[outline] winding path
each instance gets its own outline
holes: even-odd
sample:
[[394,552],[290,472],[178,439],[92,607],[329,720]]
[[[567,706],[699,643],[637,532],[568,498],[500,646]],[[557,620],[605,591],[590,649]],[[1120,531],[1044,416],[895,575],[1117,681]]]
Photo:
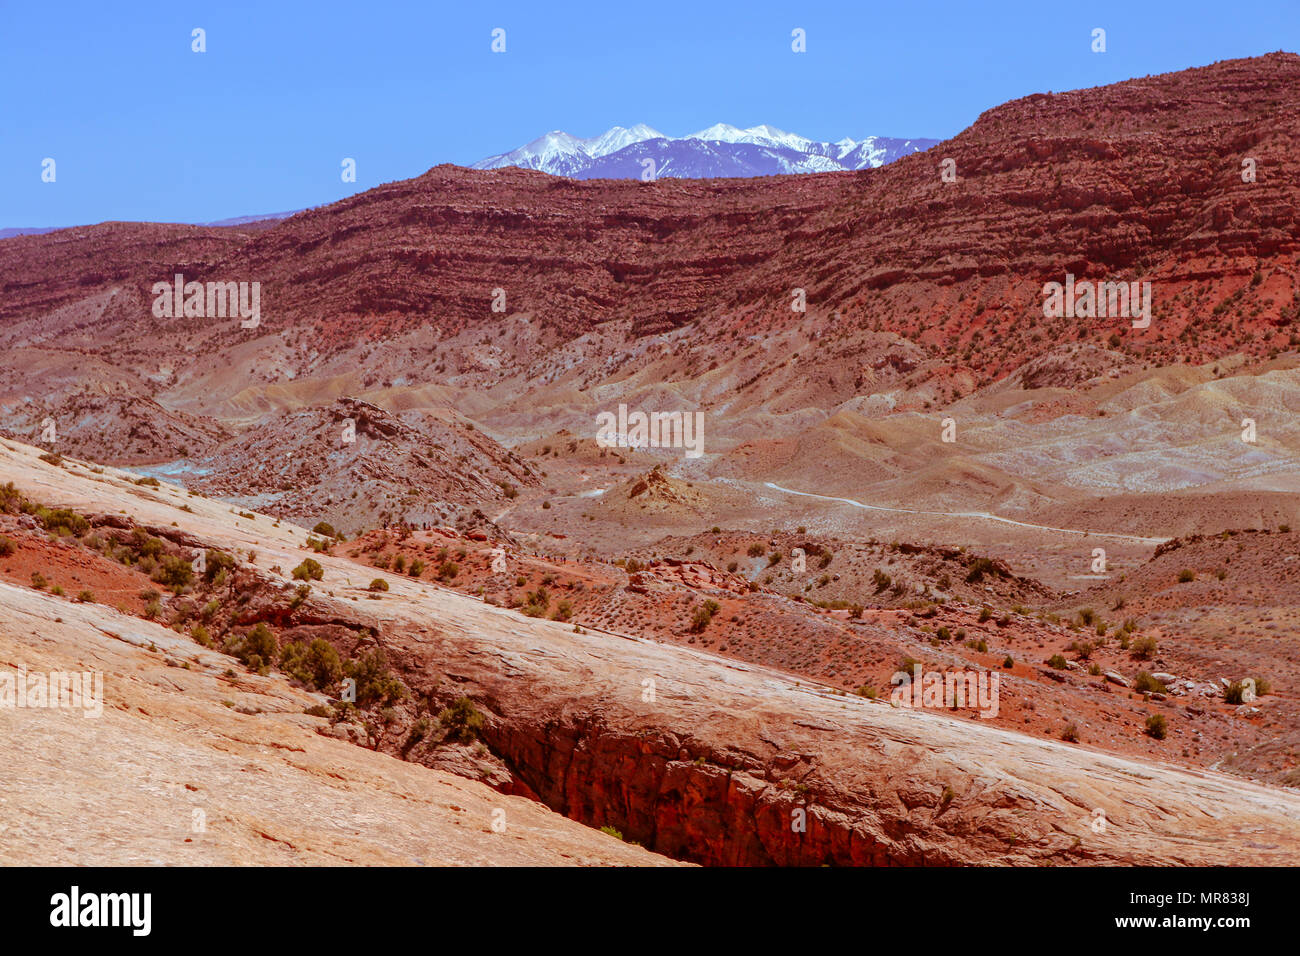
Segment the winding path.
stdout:
[[769,481],[764,483],[766,487],[785,493],[843,503],[867,510],[952,518],[978,518],[1030,529],[1072,534],[1116,539],[1143,544],[1156,545],[1163,544],[1171,539],[1162,537],[1146,537],[1114,533],[1086,531],[1033,524],[1003,517],[986,512],[959,512],[955,513],[898,508],[865,504],[853,499],[823,495],[786,488]]

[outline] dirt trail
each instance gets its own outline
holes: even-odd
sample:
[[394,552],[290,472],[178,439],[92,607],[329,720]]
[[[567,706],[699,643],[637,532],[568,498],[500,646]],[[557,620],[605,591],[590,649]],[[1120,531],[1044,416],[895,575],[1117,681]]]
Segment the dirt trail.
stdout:
[[1011,519],[985,512],[948,512],[908,509],[866,504],[853,499],[816,494],[783,487],[770,481],[764,483],[766,487],[789,494],[843,503],[866,510],[949,518],[975,518],[993,521],[1028,529],[1078,535],[1085,537],[1099,537],[1121,540],[1133,543],[1156,546],[1172,539],[1164,537],[1146,537],[1116,533],[1086,531],[1034,524]]

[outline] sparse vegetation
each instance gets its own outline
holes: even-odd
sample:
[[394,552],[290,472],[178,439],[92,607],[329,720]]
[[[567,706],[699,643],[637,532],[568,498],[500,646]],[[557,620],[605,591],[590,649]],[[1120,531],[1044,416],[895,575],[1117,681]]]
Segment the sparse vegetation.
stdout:
[[1147,718],[1145,725],[1145,733],[1156,740],[1164,740],[1167,734],[1167,721],[1163,714],[1153,714]]
[[446,739],[463,743],[469,743],[477,739],[485,723],[485,718],[468,697],[463,696],[458,698],[450,705],[439,713],[438,720],[446,732]]
[[293,570],[292,575],[294,579],[303,580],[321,580],[323,577],[323,568],[317,561],[311,558],[307,558],[298,566]]

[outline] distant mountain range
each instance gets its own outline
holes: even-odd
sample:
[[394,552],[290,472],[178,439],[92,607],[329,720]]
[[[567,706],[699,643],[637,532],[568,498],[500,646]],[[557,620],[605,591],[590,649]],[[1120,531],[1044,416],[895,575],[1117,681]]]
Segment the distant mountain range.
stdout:
[[[673,138],[640,123],[630,129],[616,126],[599,136],[584,139],[559,131],[550,132],[515,150],[478,161],[470,168],[484,170],[514,166],[576,179],[638,179],[647,169],[646,160],[652,160],[655,178],[724,178],[841,171],[880,167],[910,153],[923,151],[940,142],[934,139],[907,139],[871,136],[861,140],[843,139],[835,143],[819,142],[766,125],[743,129],[721,123],[684,137]],[[269,225],[303,211],[246,216],[194,224],[204,226],[242,226],[260,222]],[[0,239],[51,232],[60,227],[0,227]]]
[[862,140],[844,139],[834,143],[816,141],[766,125],[743,129],[721,123],[684,137],[669,137],[645,124],[627,128],[617,126],[598,136],[584,139],[559,131],[550,132],[515,150],[490,157],[473,164],[472,168],[484,170],[511,166],[537,170],[576,179],[615,178],[641,178],[651,160],[655,177],[696,178],[746,177],[855,170],[882,166],[904,155],[928,149],[940,141],[933,139],[907,139],[871,136]]

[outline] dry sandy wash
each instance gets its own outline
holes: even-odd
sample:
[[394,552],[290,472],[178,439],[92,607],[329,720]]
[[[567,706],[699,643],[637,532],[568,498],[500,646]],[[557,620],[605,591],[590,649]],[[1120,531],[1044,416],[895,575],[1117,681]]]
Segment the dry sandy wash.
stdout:
[[[359,600],[374,572],[339,556],[317,555],[325,571],[312,598],[313,614],[366,623],[412,688],[435,674],[483,706],[487,747],[546,805],[324,736],[327,720],[302,713],[321,696],[305,693],[275,674],[261,678],[176,632],[113,609],[12,585],[0,585],[0,663],[5,669],[102,671],[108,700],[99,720],[66,710],[0,710],[10,773],[0,785],[0,863],[348,863],[657,864],[671,861],[583,825],[617,824],[626,837],[679,859],[711,863],[963,864],[1000,863],[1300,864],[1300,795],[1211,772],[1191,772],[1030,737],[966,720],[837,695],[775,671],[685,648],[538,620],[397,574],[381,600]],[[257,569],[292,568],[305,557],[306,531],[262,516],[239,517],[227,506],[169,486],[141,487],[124,473],[68,460],[60,467],[39,460],[39,450],[5,441],[0,449],[0,481],[12,481],[31,499],[89,514],[118,515],[243,556],[255,549]],[[206,833],[192,831],[192,810],[206,811]],[[496,807],[507,812],[504,834],[490,827]]]

